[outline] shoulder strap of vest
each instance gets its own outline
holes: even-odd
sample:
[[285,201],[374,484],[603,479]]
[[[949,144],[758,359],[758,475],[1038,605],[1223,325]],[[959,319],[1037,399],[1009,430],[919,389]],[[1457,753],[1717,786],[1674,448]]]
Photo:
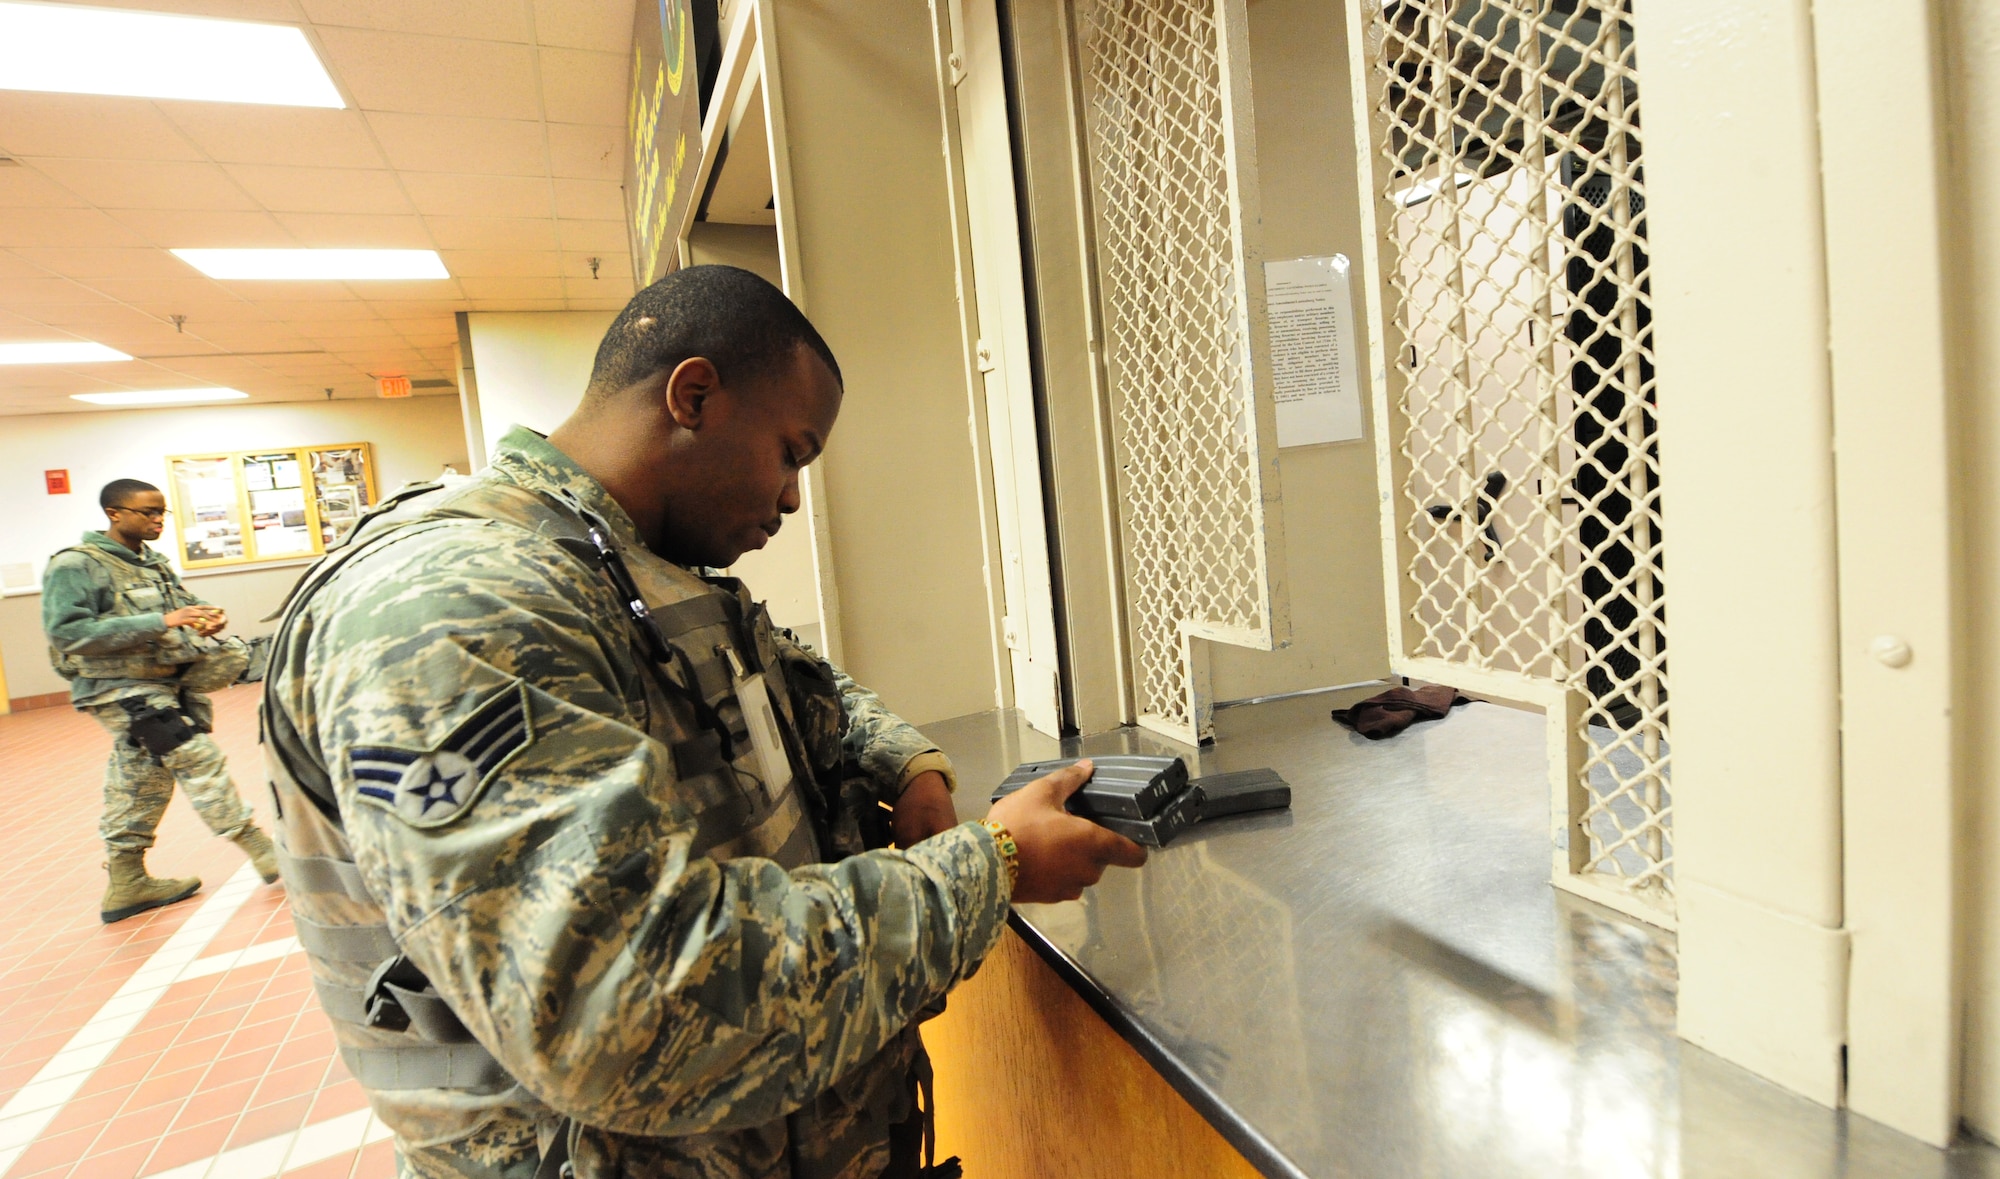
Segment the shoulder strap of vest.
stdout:
[[123,561],[114,554],[110,553],[95,545],[76,544],[58,550],[51,556],[51,560],[65,553],[77,553],[108,568],[122,572],[121,566],[129,567],[132,563]]

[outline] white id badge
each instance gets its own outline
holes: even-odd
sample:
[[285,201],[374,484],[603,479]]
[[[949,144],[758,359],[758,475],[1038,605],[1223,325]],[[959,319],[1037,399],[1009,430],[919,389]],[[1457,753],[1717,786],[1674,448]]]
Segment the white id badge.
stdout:
[[791,786],[791,767],[781,739],[764,677],[760,674],[740,680],[736,686],[736,695],[760,763],[760,776],[764,784],[768,801],[774,806]]

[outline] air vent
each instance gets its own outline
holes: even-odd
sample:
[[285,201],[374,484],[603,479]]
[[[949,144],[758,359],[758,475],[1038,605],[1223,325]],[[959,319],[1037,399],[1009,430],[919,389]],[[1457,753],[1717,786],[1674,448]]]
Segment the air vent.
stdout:
[[449,379],[429,378],[427,379],[415,379],[411,381],[411,388],[416,389],[447,388],[455,388],[457,383]]

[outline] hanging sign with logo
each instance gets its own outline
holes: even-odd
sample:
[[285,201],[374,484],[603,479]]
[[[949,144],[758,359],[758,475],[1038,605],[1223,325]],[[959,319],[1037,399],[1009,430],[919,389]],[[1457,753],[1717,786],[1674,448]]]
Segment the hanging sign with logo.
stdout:
[[701,128],[695,42],[690,0],[639,0],[635,7],[633,70],[628,111],[628,143],[624,185],[631,237],[635,286],[642,287],[679,267],[677,238],[700,159]]

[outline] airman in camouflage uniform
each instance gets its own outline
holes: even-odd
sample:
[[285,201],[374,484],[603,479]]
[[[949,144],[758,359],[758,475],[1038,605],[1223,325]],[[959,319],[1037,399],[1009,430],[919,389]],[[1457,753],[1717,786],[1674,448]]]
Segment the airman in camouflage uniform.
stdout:
[[[917,1096],[928,1070],[913,1023],[975,969],[1000,936],[1016,879],[1008,834],[950,816],[944,756],[875,698],[776,627],[739,583],[696,570],[730,563],[797,507],[797,474],[829,433],[840,395],[830,353],[781,294],[745,272],[702,266],[649,287],[613,325],[583,409],[551,439],[514,428],[480,478],[394,496],[300,582],[275,638],[263,718],[295,924],[346,1060],[397,1137],[403,1173],[431,1179],[529,1179],[563,1161],[584,1179],[620,1175],[827,1179],[919,1174]],[[1093,844],[1058,888],[1069,896],[1126,852]],[[1105,835],[1054,802],[1042,808],[1075,847]],[[644,367],[620,359],[621,336],[666,339]],[[891,803],[901,851],[868,835]],[[675,478],[695,503],[662,502],[644,489]],[[1023,899],[1042,899],[1023,849]],[[679,425],[638,429],[664,411]],[[1023,810],[1017,834],[1044,820]]]
[[144,543],[161,532],[165,508],[159,489],[133,479],[110,483],[101,497],[111,529],[85,533],[79,544],[55,553],[45,569],[42,597],[43,623],[53,667],[71,681],[72,705],[96,718],[114,738],[105,779],[100,833],[108,851],[111,880],[99,909],[104,922],[116,921],[194,894],[199,878],[153,878],[143,862],[177,782],[210,830],[241,845],[268,883],[277,880],[275,852],[236,790],[220,748],[210,735],[213,713],[207,694],[232,682],[248,663],[248,649],[238,640],[213,637],[227,622],[222,612],[188,592],[164,556]]

